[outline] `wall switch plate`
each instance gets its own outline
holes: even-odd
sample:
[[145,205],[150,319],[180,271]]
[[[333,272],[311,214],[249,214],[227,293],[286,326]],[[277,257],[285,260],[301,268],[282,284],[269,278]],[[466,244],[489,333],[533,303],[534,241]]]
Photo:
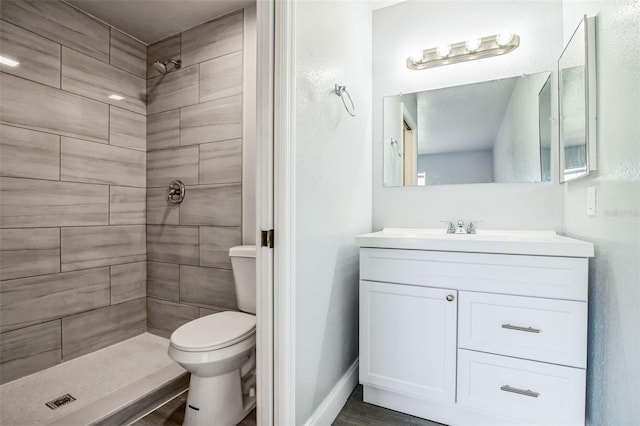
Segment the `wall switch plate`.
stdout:
[[587,215],[590,216],[596,216],[596,186],[592,186],[587,188]]

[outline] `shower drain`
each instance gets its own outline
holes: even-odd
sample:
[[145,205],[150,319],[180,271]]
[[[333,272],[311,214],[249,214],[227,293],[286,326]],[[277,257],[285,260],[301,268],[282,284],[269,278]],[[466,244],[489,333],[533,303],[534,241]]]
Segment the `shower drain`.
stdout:
[[71,403],[77,399],[73,397],[73,396],[69,394],[65,394],[65,395],[59,397],[46,403],[46,406],[53,410],[57,409],[58,408]]

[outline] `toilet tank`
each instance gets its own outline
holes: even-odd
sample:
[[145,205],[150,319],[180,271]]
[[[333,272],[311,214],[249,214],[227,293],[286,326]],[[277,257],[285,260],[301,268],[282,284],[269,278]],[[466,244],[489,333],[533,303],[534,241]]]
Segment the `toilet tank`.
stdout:
[[231,260],[238,307],[241,311],[254,314],[256,313],[256,245],[245,245],[230,248],[229,253]]

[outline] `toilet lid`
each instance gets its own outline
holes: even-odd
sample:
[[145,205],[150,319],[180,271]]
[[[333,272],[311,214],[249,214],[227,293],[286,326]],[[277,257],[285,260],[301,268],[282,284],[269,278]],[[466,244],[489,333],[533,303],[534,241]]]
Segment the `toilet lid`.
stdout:
[[171,336],[171,345],[178,349],[186,351],[206,351],[220,349],[234,344],[245,339],[255,333],[256,316],[240,312],[227,311],[205,316],[190,322],[178,328]]

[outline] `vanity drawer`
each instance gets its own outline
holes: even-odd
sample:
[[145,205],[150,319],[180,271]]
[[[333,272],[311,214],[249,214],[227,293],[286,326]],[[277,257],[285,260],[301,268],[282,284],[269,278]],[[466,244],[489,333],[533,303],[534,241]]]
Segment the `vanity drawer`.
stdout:
[[587,303],[583,302],[471,292],[459,292],[459,348],[469,349],[582,368],[586,368],[587,318]]
[[453,288],[460,290],[540,297],[587,301],[587,290],[588,258],[582,258],[473,253],[371,248],[360,248],[360,280],[398,283],[430,287]]
[[586,370],[542,363],[460,349],[458,353],[458,390],[457,401],[460,405],[522,423],[540,425],[584,425]]

